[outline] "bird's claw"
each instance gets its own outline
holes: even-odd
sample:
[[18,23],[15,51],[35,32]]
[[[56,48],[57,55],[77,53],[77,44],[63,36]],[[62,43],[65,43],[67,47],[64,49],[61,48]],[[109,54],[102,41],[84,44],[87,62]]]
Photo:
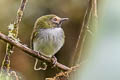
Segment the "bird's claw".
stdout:
[[51,61],[52,59],[52,64],[53,64],[52,68],[56,66],[57,62],[57,58],[54,56],[52,56]]
[[41,56],[40,55],[39,51],[35,51],[37,52],[37,56]]

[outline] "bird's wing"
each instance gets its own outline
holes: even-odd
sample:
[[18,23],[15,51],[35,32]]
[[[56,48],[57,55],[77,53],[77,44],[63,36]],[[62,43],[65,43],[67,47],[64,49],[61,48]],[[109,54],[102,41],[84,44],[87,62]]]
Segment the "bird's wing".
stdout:
[[30,48],[33,49],[33,41],[35,36],[36,38],[37,33],[35,28],[34,27],[32,34],[31,33],[30,44]]

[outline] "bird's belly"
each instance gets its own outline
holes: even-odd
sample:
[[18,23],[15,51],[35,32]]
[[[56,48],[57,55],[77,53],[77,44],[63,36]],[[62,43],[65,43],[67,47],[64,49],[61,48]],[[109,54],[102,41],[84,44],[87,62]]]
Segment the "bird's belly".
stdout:
[[49,32],[50,33],[47,32],[45,33],[40,34],[40,35],[36,40],[35,39],[33,43],[34,49],[35,50],[41,52],[41,54],[42,54],[48,57],[52,57],[54,54],[58,52],[63,45],[64,43],[64,33],[62,32],[57,33],[58,34],[60,35],[55,35],[57,34],[55,33],[51,32],[53,33]]

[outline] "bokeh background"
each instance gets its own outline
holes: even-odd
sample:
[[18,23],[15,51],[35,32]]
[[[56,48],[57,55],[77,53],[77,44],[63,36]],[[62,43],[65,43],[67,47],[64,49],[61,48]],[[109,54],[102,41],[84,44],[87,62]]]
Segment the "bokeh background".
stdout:
[[91,48],[88,53],[89,53],[88,57],[86,62],[82,64],[81,65],[80,70],[79,68],[78,72],[74,78],[74,80],[120,80],[120,75],[119,77],[120,69],[120,4],[119,6],[120,0],[99,0],[98,9],[98,23],[97,30],[94,37],[92,38],[92,42],[88,44],[92,47]]
[[[57,57],[59,62],[66,65],[70,67],[71,66],[75,63],[74,58],[75,52],[74,54],[76,44],[80,31],[83,19],[86,9],[88,5],[88,0],[28,0],[28,2],[25,9],[21,24],[20,23],[19,33],[19,37],[23,44],[25,44],[29,46],[30,37],[34,24],[34,23],[36,20],[38,18],[43,15],[50,14],[55,14],[61,17],[68,17],[69,19],[70,20],[62,25],[64,26],[62,26],[65,32],[66,40],[64,47],[56,54],[56,58]],[[20,50],[15,48],[14,51],[14,52],[11,56],[11,69],[16,71],[23,75],[26,80],[43,80],[45,76],[46,77],[50,77],[54,76],[57,71],[56,69],[49,69],[46,71],[35,71],[33,70],[34,62],[34,58],[31,57]],[[16,13],[21,1],[19,0],[0,0],[0,31],[5,34],[7,35],[8,31],[8,25],[14,21],[16,16]],[[0,67],[1,65],[1,64],[5,54],[6,44],[5,42],[0,40]]]
[[[82,52],[81,57],[78,56],[77,58],[80,58],[80,67],[70,79],[73,80],[120,80],[120,75],[119,77],[120,71],[120,35],[119,37],[120,31],[120,0],[98,0],[98,24],[94,29],[95,22],[90,19],[90,21],[92,25],[88,25],[91,27],[92,35],[89,33],[87,33],[87,37]],[[61,17],[67,17],[71,19],[68,22],[64,23],[62,27],[63,27],[66,36],[66,40],[65,44],[61,50],[55,55],[58,59],[59,62],[66,65],[70,67],[74,65],[72,64],[78,63],[76,62],[76,58],[75,56],[80,53],[75,53],[75,48],[81,28],[83,20],[84,15],[87,7],[88,7],[88,0],[29,0],[29,1],[26,7],[25,11],[19,30],[19,37],[23,44],[25,44],[29,46],[30,36],[35,22],[37,18],[43,15],[50,14],[55,14]],[[45,71],[34,71],[33,68],[35,59],[31,57],[20,50],[15,48],[15,52],[11,55],[11,69],[16,71],[23,75],[26,80],[44,80],[45,77],[51,77],[55,75],[55,73],[59,71],[59,70],[50,68]],[[8,31],[8,25],[13,22],[16,16],[16,13],[18,8],[20,4],[20,0],[0,0],[0,31],[5,34],[7,35]],[[0,40],[0,67],[5,53],[6,44],[4,41]]]

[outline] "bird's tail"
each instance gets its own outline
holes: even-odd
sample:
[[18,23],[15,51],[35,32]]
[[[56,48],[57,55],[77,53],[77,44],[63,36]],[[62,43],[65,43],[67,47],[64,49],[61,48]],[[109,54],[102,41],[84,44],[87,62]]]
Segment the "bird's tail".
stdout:
[[45,62],[39,61],[41,64],[39,68],[37,68],[38,60],[39,59],[36,59],[34,67],[34,70],[46,70],[47,68],[47,64]]

